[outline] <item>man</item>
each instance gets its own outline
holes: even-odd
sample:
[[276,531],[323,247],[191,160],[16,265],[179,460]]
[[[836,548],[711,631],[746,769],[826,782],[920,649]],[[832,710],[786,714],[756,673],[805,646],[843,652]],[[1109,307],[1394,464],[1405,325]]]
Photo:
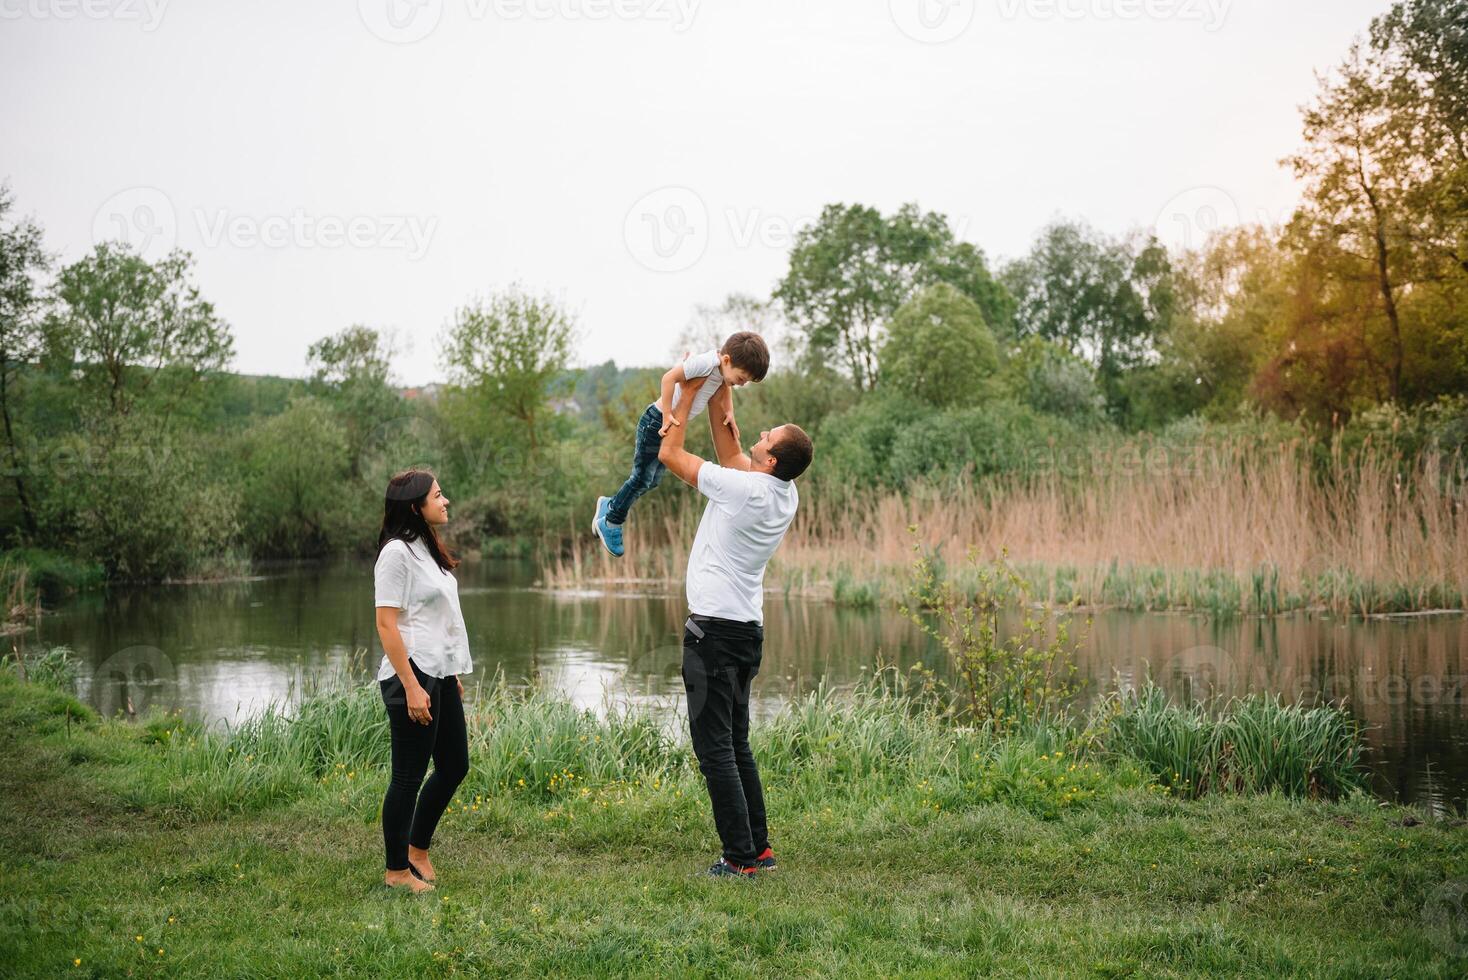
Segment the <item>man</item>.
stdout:
[[686,590],[689,612],[683,635],[683,675],[694,751],[707,785],[723,855],[707,872],[715,877],[743,877],[776,867],[769,841],[761,782],[748,742],[750,685],[761,664],[763,579],[765,568],[795,516],[799,497],[793,481],[809,466],[813,452],[810,439],[800,427],[789,423],[763,433],[749,454],[742,452],[737,428],[724,422],[729,413],[729,390],[725,385],[709,403],[708,412],[718,463],[708,462],[685,450],[683,428],[672,427],[662,444],[658,458],[669,470],[709,498],[690,553]]

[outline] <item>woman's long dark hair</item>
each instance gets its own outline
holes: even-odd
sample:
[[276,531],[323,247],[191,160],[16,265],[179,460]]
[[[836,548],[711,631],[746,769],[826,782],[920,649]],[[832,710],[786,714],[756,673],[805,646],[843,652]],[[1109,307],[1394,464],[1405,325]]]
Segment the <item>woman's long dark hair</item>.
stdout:
[[377,547],[378,555],[389,541],[400,540],[410,543],[421,539],[443,572],[451,572],[460,562],[447,551],[434,528],[423,517],[421,509],[437,477],[429,470],[416,468],[403,471],[390,478],[386,490],[383,520]]

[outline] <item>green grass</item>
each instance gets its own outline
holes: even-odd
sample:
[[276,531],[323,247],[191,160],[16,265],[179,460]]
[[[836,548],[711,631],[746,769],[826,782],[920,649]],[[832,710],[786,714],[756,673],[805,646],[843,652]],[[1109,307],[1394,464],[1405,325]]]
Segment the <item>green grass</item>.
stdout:
[[[434,841],[440,888],[420,898],[383,888],[379,815],[388,742],[375,689],[320,690],[306,698],[297,721],[272,711],[224,740],[168,715],[133,723],[100,719],[66,693],[0,673],[0,963],[19,976],[706,975],[1460,976],[1468,961],[1450,958],[1451,937],[1422,911],[1442,883],[1468,876],[1468,834],[1456,823],[1404,821],[1407,812],[1349,791],[1338,801],[1245,791],[1173,794],[1152,777],[1147,754],[1090,725],[1050,726],[1005,739],[953,726],[891,691],[816,692],[756,729],[782,871],[754,882],[713,882],[695,876],[718,851],[700,778],[683,746],[637,715],[600,720],[552,698],[487,685],[472,702],[472,771]],[[1204,726],[1231,724],[1230,737],[1273,764],[1292,758],[1270,747],[1311,727],[1279,706],[1249,704],[1204,717]],[[1253,782],[1315,793],[1323,788],[1266,773]]]
[[46,603],[55,603],[74,593],[101,587],[105,582],[105,574],[100,564],[86,562],[56,553],[34,548],[24,548],[0,552],[0,592],[6,591],[7,584],[23,574],[28,598],[32,600],[37,596]]

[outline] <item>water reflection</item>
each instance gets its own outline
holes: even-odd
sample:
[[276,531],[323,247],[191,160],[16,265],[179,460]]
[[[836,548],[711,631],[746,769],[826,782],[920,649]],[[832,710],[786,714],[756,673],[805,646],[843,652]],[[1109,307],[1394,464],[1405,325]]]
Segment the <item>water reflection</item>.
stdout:
[[[1313,617],[1219,620],[1188,616],[1109,613],[1095,617],[1077,658],[1088,698],[1114,686],[1133,687],[1149,675],[1180,697],[1266,691],[1309,700],[1324,697],[1344,703],[1367,728],[1377,789],[1385,796],[1460,807],[1468,786],[1468,713],[1464,710],[1468,616],[1428,617],[1360,621]],[[359,647],[373,650],[362,668],[364,683],[378,664],[369,566],[289,571],[245,582],[121,592],[76,602],[42,622],[39,642],[68,644],[93,668],[81,679],[81,695],[106,713],[158,705],[218,723],[233,723],[291,695],[314,676],[345,667]],[[654,595],[592,590],[563,592],[532,589],[533,571],[517,564],[472,563],[461,567],[461,598],[479,680],[501,669],[513,683],[538,683],[596,711],[627,704],[653,707],[676,729],[681,692],[679,635],[684,613],[681,593]],[[854,684],[883,662],[904,668],[919,663],[943,673],[942,653],[895,611],[858,611],[768,597],[765,665],[755,685],[756,712],[764,717],[819,683]]]

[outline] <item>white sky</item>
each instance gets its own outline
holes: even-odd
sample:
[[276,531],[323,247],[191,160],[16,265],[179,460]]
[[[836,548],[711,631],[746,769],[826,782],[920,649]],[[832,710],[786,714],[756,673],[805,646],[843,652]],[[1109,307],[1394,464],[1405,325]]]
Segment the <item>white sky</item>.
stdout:
[[409,346],[396,371],[405,384],[439,378],[435,339],[456,305],[514,281],[557,295],[579,314],[583,333],[576,364],[664,362],[694,307],[739,290],[765,297],[784,270],[791,229],[831,202],[862,202],[888,211],[909,200],[945,214],[995,261],[1022,253],[1041,224],[1058,215],[1081,216],[1109,232],[1156,226],[1173,243],[1220,220],[1282,220],[1298,192],[1279,160],[1299,146],[1299,107],[1387,0],[317,0],[0,0],[0,173],[64,262],[81,257],[97,238],[126,233],[152,255],[175,243],[194,252],[197,282],[234,329],[237,371],[302,375],[310,342],[355,322],[396,330]]

